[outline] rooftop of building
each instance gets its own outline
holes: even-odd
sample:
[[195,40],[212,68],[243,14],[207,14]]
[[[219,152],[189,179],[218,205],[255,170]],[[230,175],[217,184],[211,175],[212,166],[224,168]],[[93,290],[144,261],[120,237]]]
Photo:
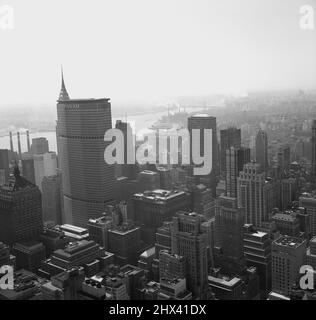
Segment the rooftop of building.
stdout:
[[116,226],[110,229],[109,231],[110,233],[114,233],[118,234],[123,235],[134,232],[135,231],[141,228],[133,225],[124,224],[122,225]]
[[185,193],[184,191],[178,190],[171,190],[155,189],[157,190],[150,191],[146,191],[142,193],[138,193],[134,194],[134,197],[148,200],[155,201],[164,201],[169,200],[176,197],[180,195],[184,195]]
[[9,180],[6,184],[0,187],[0,194],[1,192],[1,191],[8,192],[14,192],[29,189],[37,189],[39,190],[37,186],[30,182],[20,175],[20,171],[17,165],[16,164],[13,174],[10,175]]
[[220,285],[227,287],[233,287],[240,282],[241,282],[241,279],[236,277],[230,278],[225,276],[221,276],[217,277],[209,275],[208,277],[208,281],[215,284]]
[[191,118],[216,118],[212,116],[209,116],[211,115],[204,113],[206,114],[200,113],[198,114],[192,115]]
[[315,200],[316,202],[316,191],[310,193],[306,192],[302,193],[300,197],[300,201],[301,200],[305,199],[304,200],[308,199],[311,200]]
[[58,249],[53,253],[64,257],[69,257],[73,254],[77,253],[77,252],[93,246],[97,244],[93,241],[87,240],[82,240],[80,241],[72,242],[67,245],[65,249]]
[[298,220],[294,212],[290,211],[286,211],[288,212],[281,213],[277,213],[272,216],[272,219],[275,220],[281,221],[294,222]]
[[296,248],[300,246],[301,244],[305,242],[305,240],[300,238],[283,235],[285,236],[282,236],[273,242],[274,243],[278,245],[287,247],[292,248]]
[[144,251],[140,256],[144,258],[147,258],[155,255],[156,251],[156,248],[154,247],[153,247],[149,248],[150,249]]
[[76,104],[83,103],[99,103],[106,102],[110,101],[110,98],[86,98],[82,99],[76,99],[62,100],[58,100],[59,103],[66,104],[71,104],[78,103]]

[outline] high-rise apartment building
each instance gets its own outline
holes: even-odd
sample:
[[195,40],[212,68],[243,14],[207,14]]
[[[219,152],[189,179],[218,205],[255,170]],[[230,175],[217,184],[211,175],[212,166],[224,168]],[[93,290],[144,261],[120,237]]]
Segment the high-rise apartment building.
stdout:
[[106,147],[109,143],[104,141],[104,136],[107,130],[112,128],[111,105],[109,99],[69,99],[65,86],[63,78],[62,80],[62,87],[58,101],[57,108],[57,114],[58,118],[56,130],[59,161],[62,174],[64,205],[65,222],[81,226],[85,226],[89,219],[98,217],[100,213],[104,211],[106,205],[112,202],[114,197],[114,169],[113,165],[109,165],[105,162],[104,155]]

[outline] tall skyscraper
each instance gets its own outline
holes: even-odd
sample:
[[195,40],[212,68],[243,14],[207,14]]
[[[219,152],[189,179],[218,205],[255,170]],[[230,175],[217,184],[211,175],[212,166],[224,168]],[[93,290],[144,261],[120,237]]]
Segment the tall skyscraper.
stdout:
[[236,148],[237,149],[241,147],[241,129],[237,129],[236,127],[231,127],[220,131],[220,161],[221,173],[225,174],[226,168],[226,150],[231,148],[232,147]]
[[162,226],[164,221],[172,220],[177,211],[184,210],[188,210],[190,207],[190,196],[186,192],[180,191],[155,190],[151,192],[138,193],[133,196],[133,204],[135,220],[140,226],[141,224],[142,239],[145,243],[154,245],[155,241],[155,236],[157,229]]
[[252,224],[257,227],[262,226],[263,222],[267,222],[271,219],[272,211],[276,204],[276,188],[273,181],[267,181],[265,177],[265,173],[261,171],[261,166],[256,163],[249,163],[244,166],[244,170],[240,172],[240,174],[237,180],[237,190],[238,206],[245,209],[245,222],[248,224]]
[[262,295],[265,299],[271,289],[271,241],[268,233],[258,231],[254,226],[250,224],[245,224],[243,233],[244,245],[244,253],[247,265],[248,268],[253,266],[257,268],[258,273],[260,281],[260,289]]
[[300,238],[296,238],[287,236],[282,236],[276,240],[272,244],[272,291],[283,295],[288,296],[291,288],[299,279],[301,275],[299,273],[300,267],[305,264],[306,250],[306,240]]
[[208,271],[207,252],[207,241],[206,234],[202,232],[201,227],[204,217],[195,213],[184,212],[180,212],[177,216],[173,218],[172,235],[172,253],[185,257],[187,261],[187,278],[189,290],[191,290],[194,296],[201,298],[205,297],[208,285],[207,282]]
[[33,158],[34,160],[35,183],[40,189],[42,192],[42,182],[44,177],[46,177],[56,175],[57,167],[57,156],[55,152],[48,152],[50,153],[38,154],[34,154]]
[[32,139],[31,152],[33,154],[44,154],[49,152],[49,144],[47,139],[43,137],[38,137],[40,138],[34,138]]
[[311,165],[312,163],[311,173],[314,178],[316,175],[316,120],[313,120],[312,129],[312,136],[311,140],[312,148],[312,158]]
[[238,207],[236,198],[232,198],[221,196],[217,199],[215,221],[215,264],[221,267],[225,273],[232,275],[239,274],[244,270],[245,262],[243,258],[243,236],[244,214],[244,210]]
[[14,174],[9,177],[9,182],[0,188],[0,241],[10,245],[16,242],[20,242],[36,240],[42,230],[42,212],[41,193],[38,187],[29,182],[21,176],[17,165],[14,170]]
[[259,130],[256,136],[256,143],[255,141],[256,147],[256,161],[259,165],[260,163],[261,169],[265,172],[267,172],[268,166],[268,139],[267,134],[265,131],[261,130]]
[[291,153],[290,146],[286,145],[280,147],[277,154],[278,164],[278,165],[282,171],[282,174],[286,176],[289,172],[291,160]]
[[137,165],[133,164],[128,164],[127,161],[128,160],[127,156],[128,152],[132,155],[135,149],[135,146],[133,138],[132,129],[129,123],[121,121],[122,120],[117,120],[116,123],[115,128],[120,130],[123,134],[124,138],[124,164],[116,164],[117,169],[118,173],[118,176],[124,176],[128,178],[129,179],[135,179],[137,175]]
[[42,181],[42,194],[43,216],[43,222],[53,222],[56,224],[63,224],[62,217],[62,211],[61,204],[62,206],[61,197],[61,175],[52,175],[54,176],[44,177]]
[[34,184],[35,184],[35,174],[34,161],[33,157],[31,158],[23,158],[21,162],[22,162],[22,175],[25,179]]
[[89,219],[98,217],[104,210],[106,205],[112,202],[114,197],[114,167],[106,163],[104,159],[104,152],[108,144],[104,140],[104,135],[107,130],[112,128],[111,105],[109,99],[70,99],[65,86],[63,76],[62,79],[62,86],[57,106],[57,142],[60,167],[62,174],[64,205],[65,222],[85,227]]
[[237,179],[240,173],[243,169],[244,164],[250,162],[250,148],[241,148],[237,149],[233,147],[226,150],[226,168],[225,172],[226,184],[226,196],[236,198],[237,196]]
[[216,197],[216,192],[217,178],[219,170],[218,161],[218,152],[217,129],[217,125],[216,118],[205,114],[198,114],[188,118],[188,130],[190,131],[191,139],[191,157],[192,155],[192,129],[200,129],[200,154],[204,156],[204,129],[212,129],[212,168],[211,172],[209,176],[210,181],[210,185],[213,197]]

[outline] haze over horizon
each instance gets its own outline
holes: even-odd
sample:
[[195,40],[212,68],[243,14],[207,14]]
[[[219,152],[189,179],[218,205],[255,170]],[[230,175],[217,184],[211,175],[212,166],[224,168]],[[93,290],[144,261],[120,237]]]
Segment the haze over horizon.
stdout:
[[300,15],[299,10],[302,5],[310,4],[316,9],[316,0],[265,0],[220,0],[182,0],[166,1],[137,0],[133,1],[123,0],[91,1],[89,6],[74,0],[64,1],[60,0],[48,1],[31,0],[24,2],[13,0],[1,0],[0,5],[9,4],[14,8],[15,20],[15,30],[0,31],[1,52],[0,57],[0,104],[55,103],[60,89],[60,66],[63,65],[66,85],[71,98],[98,97],[106,96],[117,101],[152,99],[171,96],[192,96],[222,93],[242,93],[251,91],[303,89],[316,89],[316,30],[302,30],[299,26]]

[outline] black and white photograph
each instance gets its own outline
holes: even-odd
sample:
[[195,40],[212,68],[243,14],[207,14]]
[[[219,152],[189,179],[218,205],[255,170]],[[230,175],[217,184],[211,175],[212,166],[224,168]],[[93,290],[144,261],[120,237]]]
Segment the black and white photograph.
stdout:
[[[64,300],[66,306],[91,308],[84,301],[96,301],[103,314],[102,318],[89,311],[94,319],[174,317],[211,318],[211,309],[222,301],[271,301],[316,300],[316,0],[4,0],[0,0],[0,301],[0,308],[6,309],[6,300],[22,300],[34,310],[45,301]],[[32,307],[30,300],[38,300]]]

